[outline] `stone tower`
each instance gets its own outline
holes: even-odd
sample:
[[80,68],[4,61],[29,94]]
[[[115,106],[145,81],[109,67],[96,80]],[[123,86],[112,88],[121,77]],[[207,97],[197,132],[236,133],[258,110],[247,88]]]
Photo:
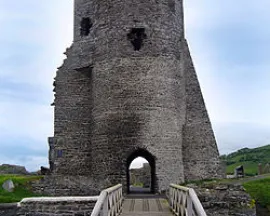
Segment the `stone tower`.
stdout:
[[[54,137],[50,139],[50,167],[52,171],[52,179],[62,179],[55,182],[55,187],[59,191],[64,188],[70,194],[81,194],[90,188],[97,192],[105,187],[121,183],[128,192],[129,176],[129,165],[136,157],[141,156],[148,160],[151,167],[151,192],[159,192],[168,188],[169,183],[178,183],[188,180],[219,177],[219,155],[213,132],[184,34],[183,9],[182,0],[109,0],[75,0],[74,27],[74,40],[72,45],[65,53],[67,57],[62,66],[58,69],[54,84],[55,98],[55,126]],[[78,185],[83,185],[88,187],[82,187],[78,191]]]

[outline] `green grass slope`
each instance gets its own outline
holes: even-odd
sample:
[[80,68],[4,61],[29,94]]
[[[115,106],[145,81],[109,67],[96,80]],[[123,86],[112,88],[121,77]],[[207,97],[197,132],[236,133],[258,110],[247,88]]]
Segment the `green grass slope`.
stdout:
[[[18,202],[20,201],[24,198],[28,197],[41,196],[37,194],[34,194],[31,190],[30,182],[38,180],[42,178],[41,176],[33,176],[13,175],[0,175],[0,203],[7,203]],[[13,182],[15,186],[15,188],[13,192],[8,192],[3,189],[2,186],[5,181],[11,179]]]
[[270,177],[268,178],[262,179],[244,183],[243,185],[246,190],[251,196],[254,199],[259,202],[262,206],[267,207],[270,209]]
[[266,145],[261,147],[252,149],[246,148],[241,149],[228,155],[224,155],[220,158],[225,161],[226,161],[227,169],[226,168],[227,174],[233,174],[234,170],[237,166],[242,165],[244,166],[245,174],[250,176],[259,174],[258,173],[258,164],[261,163],[264,167],[266,163],[270,163],[270,145]]

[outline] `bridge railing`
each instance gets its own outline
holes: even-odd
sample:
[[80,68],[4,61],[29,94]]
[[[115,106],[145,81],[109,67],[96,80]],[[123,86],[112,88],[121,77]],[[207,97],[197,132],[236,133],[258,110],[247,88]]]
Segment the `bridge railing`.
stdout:
[[122,185],[120,184],[117,185],[112,187],[104,190],[102,191],[94,208],[91,214],[91,216],[116,216],[120,215],[122,208],[123,197],[122,190]]
[[202,206],[200,201],[197,196],[196,192],[191,188],[189,188],[174,184],[171,184],[170,187],[169,194],[170,206],[174,215],[181,216],[207,216]]

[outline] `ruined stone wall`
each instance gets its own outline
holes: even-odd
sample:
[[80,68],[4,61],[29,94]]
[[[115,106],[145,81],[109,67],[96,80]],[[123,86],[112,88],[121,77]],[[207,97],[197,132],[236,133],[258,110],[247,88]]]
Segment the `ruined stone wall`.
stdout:
[[68,70],[60,69],[57,73],[55,84],[56,93],[55,98],[55,137],[54,135],[55,144],[53,153],[55,158],[53,170],[57,173],[77,175],[75,174],[86,175],[91,173],[91,147],[90,143],[91,135],[90,131],[91,123],[91,78],[85,73],[90,73],[90,71],[84,72],[73,70]]
[[214,134],[208,114],[205,105],[201,90],[194,66],[192,60],[187,42],[185,40],[183,46],[185,58],[184,56],[186,96],[186,122],[183,128],[183,155],[185,175],[185,180],[189,180],[213,178],[217,178],[224,177],[225,173],[223,168],[219,159],[219,154]]
[[17,203],[12,203],[8,204],[0,204],[0,216],[16,216],[18,211],[19,211],[19,208]]
[[224,184],[220,183],[215,183],[211,184],[206,182],[206,184],[198,185],[191,184],[186,186],[193,188],[196,192],[200,201],[208,216],[233,216],[237,215],[246,216],[256,216],[256,207],[254,202],[248,193],[247,194],[241,185]]
[[[54,141],[50,153],[52,160],[51,168],[55,174],[67,175],[68,176],[84,175],[88,176],[92,173],[91,169],[92,161],[91,131],[92,123],[93,95],[92,62],[95,40],[94,32],[92,30],[87,37],[81,37],[80,40],[75,41],[76,37],[76,34],[80,34],[80,28],[77,17],[89,17],[92,10],[90,10],[92,1],[83,1],[75,0],[75,16],[74,20],[75,24],[74,32],[77,32],[74,36],[74,42],[71,47],[66,50],[65,55],[67,56],[62,66],[58,68],[56,75],[54,84],[55,98],[54,103],[55,109],[54,132]],[[77,2],[82,3],[80,9],[77,8]],[[87,8],[84,4],[88,4]]]
[[20,208],[17,213],[17,216],[64,216],[62,215],[69,216],[75,216],[79,215],[86,216],[90,216],[94,207],[98,197],[59,197],[51,198],[53,197],[47,198],[33,198],[23,199],[20,203]]
[[[181,134],[182,126],[179,111],[183,106],[181,106],[183,91],[183,71],[179,70],[181,62],[180,56],[181,46],[180,40],[183,32],[182,26],[178,23],[181,16],[179,6],[179,1],[173,1],[173,5],[163,1],[113,1],[105,2],[92,0],[93,8],[96,8],[93,27],[96,39],[93,66],[93,87],[94,91],[93,108],[92,152],[94,156],[93,161],[93,174],[103,178],[110,176],[111,184],[121,183],[126,184],[126,160],[137,148],[146,149],[156,157],[156,168],[157,182],[159,189],[164,188],[171,182],[183,178],[183,171],[181,145]],[[135,51],[127,35],[132,34],[132,29],[138,29],[143,27],[145,35],[140,50]]]
[[83,176],[90,178],[88,186],[100,191],[105,188],[122,182],[125,191],[127,184],[127,159],[138,149],[146,150],[155,160],[155,185],[156,191],[165,191],[170,183],[179,183],[187,179],[210,178],[217,177],[218,155],[216,143],[187,45],[184,38],[183,9],[181,0],[128,1],[116,0],[111,1],[91,0],[75,0],[74,25],[74,41],[72,45],[65,53],[67,57],[62,66],[58,69],[55,81],[55,131],[50,153],[51,170],[54,176],[70,177]]
[[[90,175],[105,183],[101,189],[120,182],[126,185],[126,159],[138,148],[147,149],[156,159],[156,171],[158,190],[165,189],[170,182],[184,181],[181,144],[182,140],[182,126],[184,122],[184,85],[181,54],[183,34],[183,17],[181,1],[125,1],[75,0],[75,10],[74,43],[66,52],[67,58],[57,72],[55,83],[55,146],[54,175]],[[83,19],[90,19],[91,28],[88,35],[82,35],[82,23]],[[139,50],[135,50],[136,31],[142,31],[142,40]],[[60,149],[60,157],[58,153]]]
[[104,189],[103,187],[104,181],[106,182],[106,179],[100,182],[100,180],[90,176],[81,176],[77,175],[75,176],[69,175],[71,176],[63,175],[53,175],[49,176],[46,176],[42,179],[36,182],[32,182],[31,185],[32,190],[37,194],[41,194],[53,196],[95,196],[99,195],[101,191],[100,188]]

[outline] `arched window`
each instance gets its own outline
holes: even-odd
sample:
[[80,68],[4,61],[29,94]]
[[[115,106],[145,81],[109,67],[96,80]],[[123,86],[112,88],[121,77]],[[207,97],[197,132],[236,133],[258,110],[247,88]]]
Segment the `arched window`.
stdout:
[[92,24],[90,18],[86,17],[88,18],[82,18],[80,25],[80,35],[83,36],[88,36],[90,32],[90,30],[92,26]]

